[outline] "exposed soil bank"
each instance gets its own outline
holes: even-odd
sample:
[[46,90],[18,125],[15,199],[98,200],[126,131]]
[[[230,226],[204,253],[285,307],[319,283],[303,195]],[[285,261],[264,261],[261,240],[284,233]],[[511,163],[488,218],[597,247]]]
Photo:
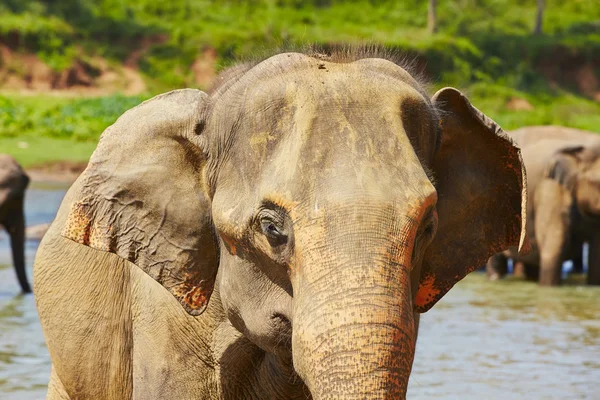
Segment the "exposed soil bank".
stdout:
[[87,162],[63,161],[56,161],[36,165],[26,168],[26,172],[33,182],[55,183],[70,184],[74,182],[87,166]]
[[127,95],[135,95],[146,91],[146,84],[137,69],[137,61],[120,66],[112,64],[100,57],[80,57],[74,60],[71,66],[61,71],[56,71],[51,68],[34,54],[19,52],[0,42],[0,86],[3,90],[25,94],[45,93],[68,94],[76,94],[82,96],[101,96],[121,92]]
[[[36,55],[13,47],[0,37],[0,89],[5,92],[34,95],[39,93],[63,96],[71,96],[96,97],[119,93],[126,95],[134,95],[145,93],[148,89],[145,79],[139,69],[139,63],[153,45],[164,42],[167,37],[160,36],[153,38],[144,38],[122,63],[113,62],[98,56],[88,56],[83,53],[74,59],[69,67],[61,71],[55,71]],[[189,84],[204,87],[209,86],[216,73],[217,55],[216,50],[209,46],[198,52],[198,56],[189,67],[192,72],[192,80]]]

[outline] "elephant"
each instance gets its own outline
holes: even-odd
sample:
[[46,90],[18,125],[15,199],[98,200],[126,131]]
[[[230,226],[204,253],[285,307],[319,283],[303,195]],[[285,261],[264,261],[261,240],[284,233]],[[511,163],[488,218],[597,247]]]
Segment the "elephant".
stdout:
[[25,252],[24,248],[25,240],[25,226],[24,203],[25,192],[29,184],[29,178],[22,168],[14,158],[7,154],[0,154],[0,226],[4,227],[9,235],[11,246],[13,262],[19,284],[23,293],[30,293],[31,289],[27,277],[25,266]]
[[150,399],[404,399],[414,355],[420,313],[426,312],[458,281],[498,251],[511,245],[525,247],[524,209],[526,178],[519,150],[496,123],[475,108],[459,90],[444,87],[430,98],[406,67],[376,54],[349,51],[325,55],[296,52],[282,53],[223,72],[210,90],[181,89],[159,95],[126,112],[103,133],[86,169],[68,191],[56,217],[42,241],[34,264],[36,303],[52,362],[48,399]]
[[521,128],[508,132],[511,138],[521,147],[527,147],[536,143],[541,140],[559,140],[570,141],[576,143],[592,145],[597,142],[598,136],[596,133],[578,129],[566,127],[550,125],[545,126],[530,126]]
[[528,255],[517,255],[515,249],[509,249],[490,258],[486,267],[489,277],[495,279],[507,274],[507,260],[511,258],[524,268],[523,275],[528,278],[538,280],[541,285],[558,285],[561,281],[562,262],[573,259],[575,270],[582,271],[582,245],[587,241],[590,245],[587,282],[593,285],[600,285],[600,256],[598,247],[600,243],[600,154],[600,136],[596,133],[569,128],[548,126],[524,127],[509,134],[521,148],[527,172],[529,197],[527,214],[528,220],[527,231],[532,250]]

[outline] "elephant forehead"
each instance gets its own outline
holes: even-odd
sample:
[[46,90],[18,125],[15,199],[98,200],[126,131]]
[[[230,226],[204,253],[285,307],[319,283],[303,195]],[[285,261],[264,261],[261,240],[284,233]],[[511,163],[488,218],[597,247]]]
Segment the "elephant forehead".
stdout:
[[[232,167],[240,175],[263,176],[270,180],[277,178],[284,182],[300,178],[307,179],[324,178],[333,171],[337,177],[331,182],[343,182],[342,177],[359,179],[364,185],[392,183],[388,180],[405,179],[405,172],[414,169],[422,172],[423,168],[410,137],[412,132],[408,132],[402,118],[402,108],[391,103],[367,104],[345,98],[339,100],[346,103],[341,105],[330,102],[305,101],[300,97],[295,97],[281,105],[278,109],[261,110],[249,115],[238,131],[232,145]],[[415,115],[417,119],[423,117]]]
[[277,110],[281,108],[318,106],[321,112],[331,108],[368,106],[376,109],[397,107],[408,97],[425,102],[424,96],[410,84],[393,76],[378,71],[363,65],[330,63],[322,68],[309,68],[284,72],[279,75],[266,76],[257,81],[243,81],[247,85],[241,87],[241,83],[221,100],[222,108],[232,110],[229,103],[240,104],[240,113],[245,114],[269,110]]
[[[362,60],[356,63],[340,64],[303,59],[303,68],[273,71],[267,76],[250,71],[255,79],[240,80],[234,89],[216,102],[212,116],[213,129],[220,130],[225,139],[221,148],[229,152],[220,166],[218,198],[236,198],[237,207],[224,200],[227,218],[246,213],[272,194],[293,202],[310,200],[322,204],[331,201],[345,202],[363,194],[379,201],[412,201],[426,197],[433,187],[421,163],[421,156],[412,142],[415,136],[428,136],[432,112],[423,95],[404,79],[392,75],[390,64],[383,73],[373,66],[379,60]],[[434,136],[425,140],[436,142]],[[406,123],[410,119],[417,123]]]
[[212,116],[213,129],[219,132],[224,144],[221,148],[236,147],[245,154],[253,151],[252,157],[262,159],[281,141],[297,140],[304,141],[311,139],[323,143],[334,139],[336,147],[349,146],[352,150],[371,155],[389,150],[391,142],[407,136],[403,126],[402,115],[406,114],[413,120],[430,121],[432,113],[421,94],[410,86],[384,75],[372,76],[360,76],[360,72],[344,70],[342,65],[334,64],[338,70],[319,77],[295,72],[257,84],[218,102]]
[[277,104],[291,103],[301,106],[307,102],[315,104],[330,105],[351,103],[356,104],[382,104],[380,100],[385,97],[389,101],[395,97],[402,97],[409,94],[426,101],[417,83],[408,72],[391,62],[383,59],[362,59],[352,62],[330,62],[297,53],[286,53],[269,58],[245,72],[223,91],[216,91],[213,113],[231,118],[235,113],[252,113],[265,109],[277,108]]
[[247,155],[251,149],[253,158],[264,159],[279,142],[295,135],[329,137],[341,135],[352,142],[352,147],[370,153],[388,149],[390,136],[390,129],[378,129],[384,125],[395,126],[394,133],[407,135],[402,129],[401,114],[410,114],[410,120],[432,120],[432,110],[428,101],[417,88],[407,72],[385,60],[365,59],[350,63],[337,63],[327,62],[302,55],[284,54],[265,61],[248,71],[224,93],[219,93],[213,102],[210,125],[220,143],[219,150],[235,147]]
[[244,72],[240,75],[234,73],[229,76],[234,78],[231,85],[226,85],[228,92],[242,91],[271,80],[278,80],[286,76],[291,76],[295,80],[306,78],[320,79],[326,75],[340,72],[365,77],[386,76],[405,83],[420,91],[420,84],[401,66],[385,58],[379,58],[374,54],[350,54],[343,55],[339,52],[333,59],[320,55],[309,55],[298,53],[283,53],[268,58],[248,69],[241,68]]

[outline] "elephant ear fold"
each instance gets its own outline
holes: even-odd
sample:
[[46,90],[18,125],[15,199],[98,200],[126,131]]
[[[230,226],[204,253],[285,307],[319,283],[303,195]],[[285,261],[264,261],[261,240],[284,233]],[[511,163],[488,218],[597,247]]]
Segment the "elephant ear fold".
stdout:
[[201,91],[186,89],[171,92],[155,97],[128,111],[103,133],[86,169],[75,186],[77,191],[62,232],[64,237],[98,250],[114,253],[136,265],[167,289],[191,315],[200,315],[206,307],[213,288],[217,270],[217,247],[210,214],[210,200],[206,194],[203,170],[207,160],[201,148],[195,144],[197,134],[204,125],[202,118],[207,95]]
[[560,149],[554,154],[547,167],[544,173],[544,176],[554,180],[564,187],[570,190],[575,186],[577,179],[577,175],[579,171],[582,161],[587,158],[586,155],[585,147],[580,145],[570,146]]
[[445,88],[437,92],[432,99],[433,106],[438,110],[441,133],[441,143],[433,161],[432,168],[436,177],[438,224],[438,230],[434,239],[427,249],[423,259],[420,283],[415,299],[415,309],[420,312],[427,311],[456,283],[469,273],[483,265],[490,256],[512,246],[527,247],[525,231],[526,217],[526,174],[519,150],[497,124],[471,105],[462,93],[452,88]]

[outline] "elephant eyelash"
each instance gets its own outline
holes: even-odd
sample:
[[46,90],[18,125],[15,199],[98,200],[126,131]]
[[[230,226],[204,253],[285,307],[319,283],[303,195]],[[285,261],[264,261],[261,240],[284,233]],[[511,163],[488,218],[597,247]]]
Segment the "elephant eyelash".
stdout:
[[427,177],[433,186],[436,187],[437,182],[436,177],[432,169],[428,167],[425,163],[421,162],[422,167]]

